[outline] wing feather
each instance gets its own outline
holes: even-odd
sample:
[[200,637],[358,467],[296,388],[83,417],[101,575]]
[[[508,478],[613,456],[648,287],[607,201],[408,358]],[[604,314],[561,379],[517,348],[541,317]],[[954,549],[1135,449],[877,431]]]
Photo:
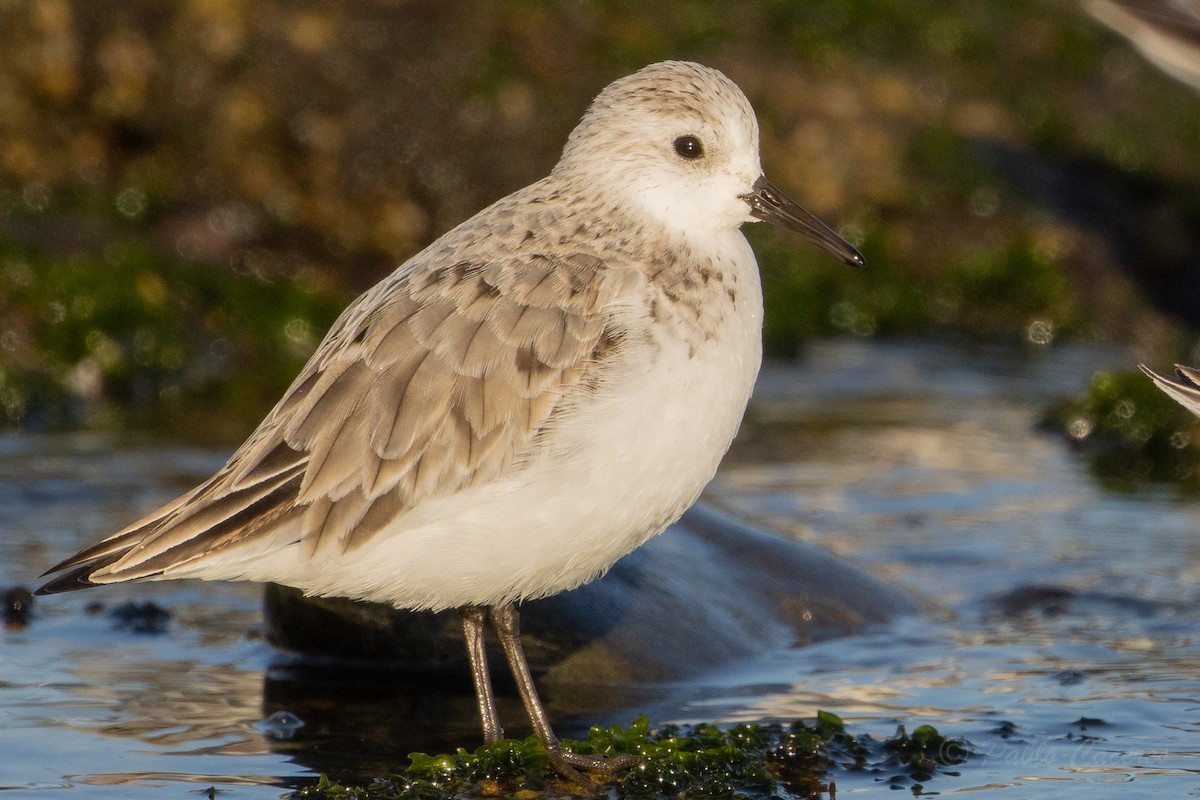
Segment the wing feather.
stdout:
[[436,354],[430,351],[419,353],[420,360],[407,382],[393,401],[394,411],[388,411],[378,418],[375,441],[383,443],[376,450],[382,458],[401,457],[410,450],[424,448],[436,432],[438,424],[449,411],[452,384],[456,376]]
[[1193,414],[1200,415],[1200,370],[1182,365],[1175,365],[1175,378],[1156,372],[1145,365],[1140,363],[1139,368],[1156,383],[1159,388]]
[[548,425],[574,394],[595,388],[598,365],[614,351],[611,309],[631,284],[633,267],[617,267],[585,253],[554,259],[535,254],[517,257],[478,261],[446,258],[442,269],[418,269],[411,261],[346,309],[293,385],[254,434],[212,479],[110,538],[60,563],[50,572],[63,572],[42,591],[62,591],[102,582],[150,577],[188,569],[200,575],[204,564],[253,539],[261,552],[302,542],[310,554],[356,547],[391,527],[420,501],[496,479],[522,467]]

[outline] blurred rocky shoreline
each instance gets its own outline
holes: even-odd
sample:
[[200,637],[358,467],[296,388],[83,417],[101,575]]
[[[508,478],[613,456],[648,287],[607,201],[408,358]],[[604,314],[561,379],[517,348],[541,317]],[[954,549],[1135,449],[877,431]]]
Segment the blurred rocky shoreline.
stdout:
[[[815,336],[964,336],[1042,348],[1064,338],[1126,341],[1146,353],[1190,355],[1200,284],[1192,279],[1200,247],[1200,103],[1072,4],[950,2],[931,9],[891,4],[765,0],[727,9],[696,3],[442,3],[394,0],[291,4],[270,0],[202,0],[173,4],[135,0],[112,6],[73,0],[0,3],[0,25],[9,44],[0,53],[0,424],[30,428],[150,424],[231,441],[274,401],[345,302],[446,229],[498,197],[545,174],[590,97],[609,80],[657,59],[692,58],[722,68],[744,87],[761,115],[764,162],[778,184],[862,247],[872,266],[857,274],[832,267],[792,239],[752,230],[766,285],[766,343],[771,356],[790,357]],[[233,420],[226,431],[194,420]]]

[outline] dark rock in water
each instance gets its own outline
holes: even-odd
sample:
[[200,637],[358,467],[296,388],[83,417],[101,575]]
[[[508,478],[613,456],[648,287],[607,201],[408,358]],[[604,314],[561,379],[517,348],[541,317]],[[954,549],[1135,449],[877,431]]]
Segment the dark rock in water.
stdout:
[[[820,548],[762,530],[710,507],[696,506],[669,529],[617,563],[605,577],[575,590],[522,605],[522,627],[530,665],[548,681],[613,683],[675,680],[709,667],[777,649],[859,632],[869,625],[929,607],[921,599],[877,579]],[[275,645],[300,654],[393,662],[415,669],[466,668],[457,612],[419,613],[341,599],[306,598],[297,590],[271,585],[265,598],[268,635]]]
[[22,586],[17,586],[5,591],[3,602],[3,620],[6,625],[20,627],[28,624],[30,611],[33,603],[33,595],[28,589]]
[[1085,618],[1094,617],[1111,620],[1119,616],[1154,617],[1187,613],[1191,606],[1185,601],[1149,599],[1126,594],[1081,590],[1063,586],[1034,584],[1020,586],[1004,593],[987,599],[984,608],[989,617],[1009,619],[1025,618],[1032,619],[1049,619],[1063,617]]
[[151,601],[138,602],[128,601],[112,609],[109,613],[114,620],[114,624],[117,629],[126,630],[139,634],[150,635],[160,635],[167,632],[171,616],[169,611]]

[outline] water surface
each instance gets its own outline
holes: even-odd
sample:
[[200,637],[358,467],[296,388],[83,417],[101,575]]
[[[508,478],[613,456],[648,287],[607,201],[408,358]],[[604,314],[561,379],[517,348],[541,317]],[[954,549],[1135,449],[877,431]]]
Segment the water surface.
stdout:
[[[1200,502],[1161,488],[1115,495],[1098,487],[1061,439],[1039,432],[1035,424],[1046,399],[1081,392],[1096,367],[1130,365],[1125,353],[1089,348],[1008,351],[849,343],[817,345],[798,363],[765,370],[747,425],[709,492],[711,502],[826,548],[937,601],[944,612],[901,620],[863,635],[780,652],[757,653],[687,686],[625,687],[617,694],[627,709],[575,709],[560,723],[570,735],[593,723],[628,723],[636,711],[648,711],[654,722],[792,719],[828,709],[846,718],[854,732],[886,737],[896,726],[928,723],[971,742],[982,756],[928,783],[926,790],[1001,798],[1060,797],[1200,796],[1200,538]],[[185,797],[214,785],[234,798],[276,797],[325,770],[356,775],[402,767],[406,751],[477,743],[469,685],[393,678],[376,693],[300,690],[287,678],[289,663],[263,642],[258,590],[246,585],[185,583],[116,587],[39,599],[30,625],[0,632],[0,787],[14,797]],[[29,585],[48,565],[182,490],[220,465],[226,453],[108,435],[10,436],[0,440],[0,586]],[[839,774],[838,796],[891,792],[884,776]],[[114,613],[129,601],[157,603],[170,618]],[[568,708],[566,687],[549,687],[557,708]]]

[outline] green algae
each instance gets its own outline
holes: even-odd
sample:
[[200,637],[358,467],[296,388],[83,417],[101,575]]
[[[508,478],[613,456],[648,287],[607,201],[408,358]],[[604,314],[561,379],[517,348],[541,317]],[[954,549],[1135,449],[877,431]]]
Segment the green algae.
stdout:
[[[1186,282],[1200,205],[1200,104],[1074,5],[1022,0],[1002,4],[760,0],[728,8],[698,2],[470,3],[425,10],[418,38],[403,15],[351,6],[294,14],[273,0],[215,4],[221,14],[136,0],[119,20],[80,0],[67,0],[51,26],[30,3],[0,8],[0,23],[20,45],[0,54],[0,109],[6,122],[0,156],[0,237],[23,242],[31,254],[9,258],[18,245],[0,241],[10,276],[33,278],[26,288],[0,282],[0,425],[81,425],[97,420],[97,396],[108,414],[154,414],[187,403],[253,422],[285,384],[352,288],[364,286],[466,215],[545,172],[589,98],[610,79],[660,58],[693,58],[723,68],[746,88],[762,121],[763,165],[776,184],[841,230],[868,255],[867,270],[847,270],[793,238],[752,231],[763,269],[767,354],[789,357],[815,336],[887,337],[965,332],[972,337],[1048,339],[1095,332],[1117,339],[1148,328],[1130,317],[1149,312],[1139,297],[1178,272]],[[232,252],[231,263],[297,259],[321,274],[321,292],[294,277],[271,280],[202,252],[191,267],[163,266],[193,239],[206,237]],[[58,233],[92,226],[122,229],[136,255],[77,255]],[[213,226],[202,221],[229,208],[241,209],[244,224]],[[1072,188],[1097,200],[1107,216],[1060,198]],[[1142,287],[1094,279],[1119,269],[1141,276]],[[375,35],[349,35],[366,18]],[[260,19],[278,20],[270,36],[257,26]]]
[[820,711],[815,721],[790,724],[746,724],[725,728],[709,724],[651,729],[643,716],[628,727],[592,727],[586,740],[563,742],[573,752],[599,755],[636,754],[642,762],[599,788],[566,783],[555,775],[538,739],[507,740],[470,752],[460,748],[455,754],[410,754],[411,765],[402,773],[358,786],[345,786],[322,776],[318,782],[291,795],[294,800],[446,800],[450,798],[501,796],[525,798],[598,795],[633,800],[669,797],[773,799],[834,796],[837,775],[851,771],[871,774],[895,787],[904,785],[921,794],[922,784],[973,754],[965,741],[946,737],[926,724],[907,734],[902,725],[894,736],[881,741],[849,732],[840,717]]
[[888,230],[878,226],[863,232],[858,241],[868,266],[847,276],[832,268],[818,255],[800,251],[774,235],[754,235],[765,285],[764,347],[771,356],[795,355],[808,339],[825,336],[885,337],[931,335],[950,330],[974,337],[1047,344],[1059,336],[1086,332],[1090,319],[1068,287],[1062,263],[1030,234],[1019,232],[991,244],[963,247],[935,283],[923,278],[892,257]]
[[294,279],[266,280],[222,267],[164,258],[144,247],[112,244],[101,255],[60,258],[32,248],[0,243],[0,314],[5,320],[0,361],[0,418],[41,428],[80,427],[130,415],[146,417],[187,406],[211,405],[233,413],[259,413],[288,385],[346,299],[342,294],[317,289]]
[[1084,395],[1054,405],[1045,412],[1042,426],[1064,436],[1087,463],[1089,470],[1101,484],[1111,489],[1128,490],[1149,482],[1175,484],[1188,491],[1200,491],[1200,421],[1157,388],[1150,379],[1139,371],[1096,373]]

